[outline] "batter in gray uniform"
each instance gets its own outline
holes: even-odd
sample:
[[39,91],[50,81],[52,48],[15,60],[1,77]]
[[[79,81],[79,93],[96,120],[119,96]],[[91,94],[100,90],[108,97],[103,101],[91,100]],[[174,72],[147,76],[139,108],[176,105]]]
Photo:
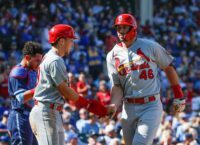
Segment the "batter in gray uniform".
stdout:
[[64,145],[64,132],[63,128],[61,115],[62,107],[66,99],[74,101],[77,107],[80,108],[84,107],[89,111],[101,117],[105,116],[114,110],[113,105],[105,107],[95,100],[88,100],[80,96],[69,87],[68,83],[66,67],[64,61],[62,57],[69,54],[71,46],[73,45],[73,39],[76,39],[73,28],[71,26],[63,24],[59,24],[52,27],[49,32],[49,41],[52,46],[51,50],[45,55],[39,69],[38,83],[35,89],[34,100],[35,98],[35,105],[32,110],[30,114],[30,121],[31,127],[38,141],[38,145]]
[[158,43],[144,39],[137,38],[137,25],[135,19],[132,15],[128,14],[122,14],[116,17],[114,26],[115,26],[120,43],[116,44],[112,50],[108,53],[107,58],[107,65],[109,77],[111,81],[112,87],[111,92],[112,98],[111,102],[115,104],[118,109],[123,100],[122,115],[122,125],[123,135],[126,145],[151,145],[157,130],[161,121],[162,111],[162,104],[160,100],[160,82],[158,72],[159,68],[165,72],[174,92],[174,111],[179,112],[183,111],[185,107],[185,99],[184,101],[182,90],[179,84],[177,73],[171,64],[174,58],[161,46]]

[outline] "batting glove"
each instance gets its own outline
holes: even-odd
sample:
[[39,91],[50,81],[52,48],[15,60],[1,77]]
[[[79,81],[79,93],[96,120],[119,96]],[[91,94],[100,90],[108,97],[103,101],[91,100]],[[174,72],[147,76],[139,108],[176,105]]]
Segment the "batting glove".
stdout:
[[185,98],[176,98],[178,99],[174,99],[173,104],[174,111],[177,113],[179,113],[183,111],[184,111],[186,105],[186,101]]

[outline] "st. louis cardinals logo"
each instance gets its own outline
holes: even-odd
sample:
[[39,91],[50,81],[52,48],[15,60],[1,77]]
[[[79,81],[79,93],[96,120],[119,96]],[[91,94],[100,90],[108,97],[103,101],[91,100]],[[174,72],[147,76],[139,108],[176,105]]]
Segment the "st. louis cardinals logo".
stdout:
[[[130,62],[124,64],[120,64],[120,59],[116,55],[114,56],[115,60],[115,67],[119,74],[119,75],[124,76],[128,74],[132,71],[146,69],[147,69],[151,70],[146,73],[151,73],[150,78],[152,78],[152,69],[149,69],[150,68],[149,63],[151,61],[152,61],[149,57],[145,55],[141,49],[140,47],[136,52],[137,55],[134,56]],[[146,72],[145,72],[143,71],[142,70],[141,77],[142,78],[147,79],[147,77],[145,77]]]
[[131,70],[129,68],[127,64],[121,64],[120,66],[120,59],[116,57],[115,58],[115,66],[119,74],[119,75],[124,76],[128,74],[128,72],[129,74]]

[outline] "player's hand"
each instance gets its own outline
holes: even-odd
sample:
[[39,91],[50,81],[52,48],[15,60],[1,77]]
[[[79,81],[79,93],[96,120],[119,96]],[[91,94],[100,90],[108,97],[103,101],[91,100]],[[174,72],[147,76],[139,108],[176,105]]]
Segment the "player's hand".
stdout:
[[108,114],[107,112],[108,117],[109,116],[112,116],[117,110],[117,108],[115,104],[111,104],[106,106]]
[[173,103],[173,107],[174,113],[179,113],[183,111],[184,111],[186,105],[186,101],[185,98],[180,98],[182,99],[174,99]]
[[115,104],[112,104],[105,106],[107,110],[107,115],[101,118],[98,118],[103,122],[105,122],[105,120],[112,119],[113,119],[117,111],[117,108]]
[[111,120],[112,119],[116,116],[118,109],[117,110],[118,106],[117,108],[116,104],[111,104],[107,106],[106,106],[108,111],[107,118],[108,116]]

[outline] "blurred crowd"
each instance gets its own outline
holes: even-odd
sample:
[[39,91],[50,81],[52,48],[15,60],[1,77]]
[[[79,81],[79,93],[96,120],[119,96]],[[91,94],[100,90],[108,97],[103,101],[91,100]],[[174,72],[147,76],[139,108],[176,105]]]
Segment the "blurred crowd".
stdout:
[[[0,1],[0,121],[0,144],[9,144],[9,139],[6,128],[7,119],[9,112],[10,100],[7,89],[8,75],[12,67],[21,60],[22,56],[21,50],[25,42],[30,40],[40,42],[46,52],[51,48],[48,42],[48,29],[53,25],[59,23],[65,23],[73,26],[79,38],[76,42],[69,57],[64,59],[69,72],[68,76],[71,87],[84,96],[90,99],[97,99],[106,105],[110,103],[110,84],[106,73],[105,58],[107,53],[117,41],[113,27],[112,27],[115,16],[121,13],[130,13],[134,14],[134,2],[129,0],[119,1],[111,0],[107,1],[95,0],[91,1],[87,0],[82,1],[80,0],[56,0],[44,1],[36,0],[34,1],[16,0],[10,1]],[[140,17],[135,15],[138,25],[138,37],[142,37],[157,41],[169,51],[175,58],[174,65],[180,77],[180,81],[187,101],[187,106],[185,112],[179,114],[173,114],[172,105],[173,95],[166,77],[162,71],[160,71],[162,89],[161,90],[163,106],[163,118],[154,141],[154,145],[196,145],[200,144],[200,28],[200,0],[161,0],[153,2],[154,9],[152,24],[148,19],[143,26],[140,22]],[[84,144],[95,145],[115,145],[124,144],[121,130],[120,113],[114,118],[109,118],[99,119],[93,114],[89,113],[84,109],[77,110],[70,101],[64,105],[63,114],[63,120],[65,132],[65,139],[66,145],[80,145]]]

